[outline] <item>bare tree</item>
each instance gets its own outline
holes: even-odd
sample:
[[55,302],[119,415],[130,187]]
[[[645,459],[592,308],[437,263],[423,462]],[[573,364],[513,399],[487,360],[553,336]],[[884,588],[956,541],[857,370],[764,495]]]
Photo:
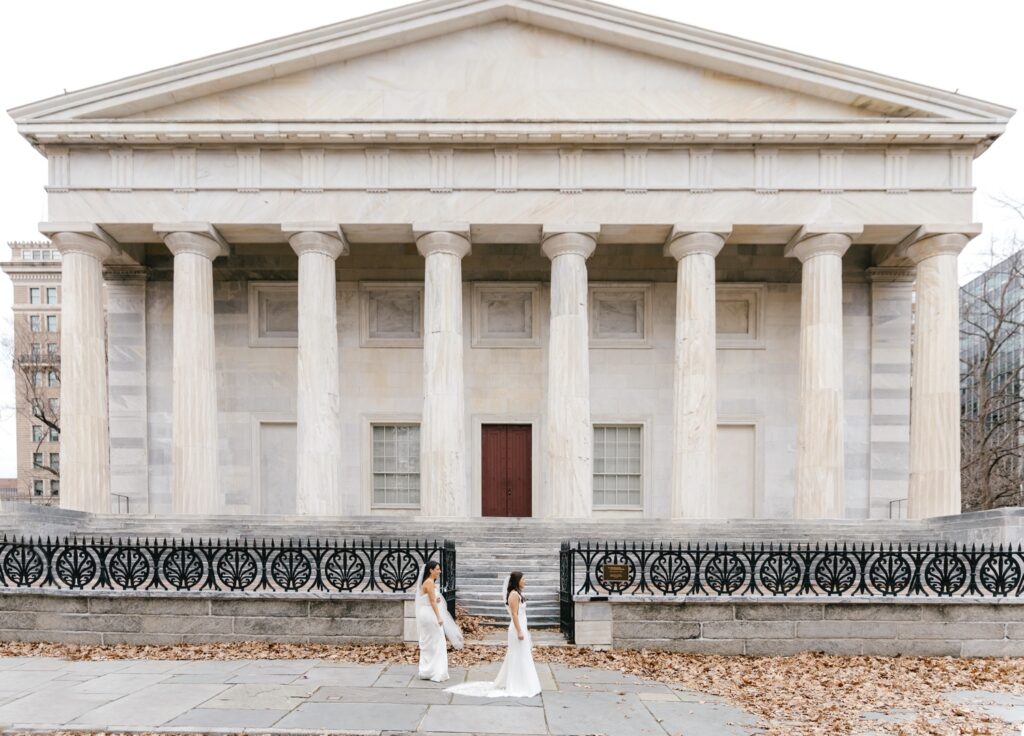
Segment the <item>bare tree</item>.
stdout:
[[[965,511],[1024,504],[1024,397],[1022,393],[1024,373],[1024,241],[1015,236],[1001,246],[993,244],[989,256],[993,266],[961,289],[961,436],[962,448],[961,481]],[[1007,204],[1024,217],[1024,206]]]
[[[28,419],[33,427],[39,427],[40,431],[31,438],[34,443],[33,457],[42,456],[40,462],[35,462],[34,466],[56,479],[60,478],[59,463],[53,463],[51,457],[40,452],[40,447],[52,437],[59,436],[60,428],[60,360],[59,355],[42,349],[42,344],[32,341],[39,336],[30,331],[28,324],[19,319],[15,323],[13,340],[3,346],[4,350],[9,352],[14,371],[16,399],[15,408],[18,414]],[[28,352],[16,352],[27,348]]]

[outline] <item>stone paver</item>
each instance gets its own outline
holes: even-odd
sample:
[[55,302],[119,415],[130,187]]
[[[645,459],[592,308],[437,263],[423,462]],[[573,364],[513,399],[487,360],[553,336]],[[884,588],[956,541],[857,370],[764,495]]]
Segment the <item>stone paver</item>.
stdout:
[[[761,733],[763,724],[757,718],[721,698],[612,671],[541,664],[537,667],[544,691],[534,698],[501,699],[473,698],[443,691],[453,683],[492,679],[499,665],[451,669],[452,679],[444,685],[419,681],[413,665],[361,665],[310,660],[266,661],[67,661],[45,658],[0,658],[0,731],[18,727],[55,730],[69,728],[155,730],[221,733],[265,729],[296,734],[348,733],[429,736],[535,736],[599,734],[606,736],[733,736]],[[1016,724],[1024,720],[1024,697],[978,691],[949,692],[948,699]],[[909,718],[912,713],[864,713],[865,723]]]

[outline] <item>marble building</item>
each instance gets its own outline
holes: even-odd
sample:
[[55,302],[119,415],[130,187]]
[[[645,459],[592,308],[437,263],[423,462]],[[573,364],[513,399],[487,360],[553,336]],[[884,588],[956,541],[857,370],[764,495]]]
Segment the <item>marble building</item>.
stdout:
[[62,254],[61,503],[68,508],[106,512],[115,492],[145,513],[704,518],[882,518],[904,498],[912,518],[960,513],[956,255],[981,227],[972,218],[972,164],[1004,130],[1013,111],[1002,106],[584,0],[430,0],[17,107],[8,112],[48,165],[48,219],[39,228]]

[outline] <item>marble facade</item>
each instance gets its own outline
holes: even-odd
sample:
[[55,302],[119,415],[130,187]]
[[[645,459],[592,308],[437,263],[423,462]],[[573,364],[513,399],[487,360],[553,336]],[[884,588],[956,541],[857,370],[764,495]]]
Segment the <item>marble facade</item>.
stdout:
[[[483,425],[531,424],[533,514],[554,516],[882,518],[903,498],[915,517],[959,512],[955,256],[973,234],[971,164],[1006,127],[1008,108],[581,0],[428,1],[13,109],[20,133],[49,160],[49,220],[40,227],[64,253],[64,322],[63,504],[103,512],[109,491],[130,495],[133,509],[149,513],[480,516]],[[622,429],[625,445],[595,447],[593,427]],[[911,304],[918,308],[911,367]]]

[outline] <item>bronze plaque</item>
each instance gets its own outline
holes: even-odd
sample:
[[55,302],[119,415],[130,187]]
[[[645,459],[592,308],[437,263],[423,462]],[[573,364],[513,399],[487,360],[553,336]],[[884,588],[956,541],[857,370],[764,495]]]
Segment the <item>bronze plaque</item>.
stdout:
[[613,564],[607,563],[602,566],[602,577],[605,582],[629,582],[629,565],[625,564]]

